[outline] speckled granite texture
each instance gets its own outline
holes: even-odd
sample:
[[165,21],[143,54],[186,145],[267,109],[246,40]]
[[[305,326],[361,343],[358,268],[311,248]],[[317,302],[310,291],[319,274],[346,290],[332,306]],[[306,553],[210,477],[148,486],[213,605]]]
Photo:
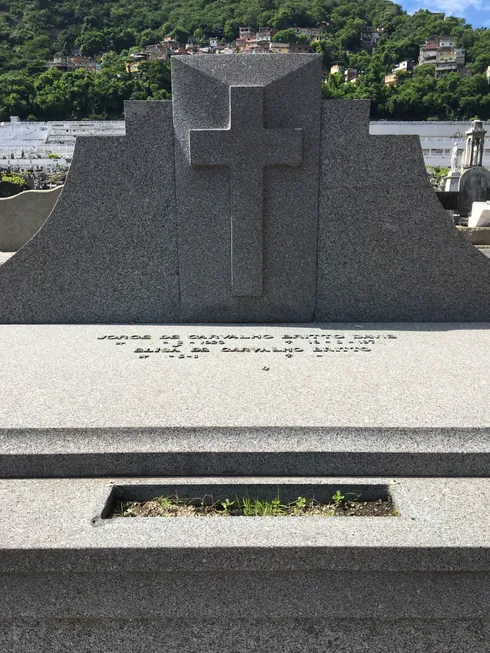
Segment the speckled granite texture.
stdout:
[[169,102],[129,102],[126,107],[127,136],[80,138],[68,180],[54,211],[37,235],[0,269],[0,323],[186,323],[453,322],[490,320],[490,261],[461,237],[429,185],[417,137],[369,135],[369,103],[365,101],[328,101],[321,103],[321,57],[317,55],[231,55],[224,57],[173,57],[173,101]]
[[[315,55],[271,55],[263,58],[252,54],[224,57],[189,57],[173,59],[173,95],[176,142],[176,185],[179,222],[179,258],[182,322],[310,322],[313,317],[316,287],[316,246],[317,236],[321,58]],[[241,282],[231,278],[232,267],[240,274]],[[216,147],[224,147],[219,157]]]
[[253,624],[244,617],[223,622],[212,619],[145,619],[50,620],[33,622],[26,620],[0,621],[0,650],[10,653],[142,653],[392,653],[488,653],[489,630],[488,621],[481,619],[462,621],[439,619],[381,621],[373,619],[306,619],[289,617],[268,621],[254,619]]
[[[392,518],[278,518],[116,519],[94,526],[91,519],[100,496],[110,491],[109,479],[0,480],[0,504],[9,508],[0,512],[0,650],[9,653],[49,653],[68,650],[74,653],[113,653],[143,651],[167,653],[231,653],[242,652],[340,653],[488,653],[490,608],[488,535],[490,523],[480,509],[490,501],[490,479],[391,479],[387,482],[400,514]],[[214,484],[304,483],[355,484],[359,479],[272,478],[226,479],[206,478],[210,493]],[[122,485],[199,484],[203,479],[132,479],[116,479]],[[471,498],[461,515],[461,496]],[[386,481],[374,478],[362,482],[377,485]]]
[[53,212],[39,232],[13,257],[0,267],[0,323],[89,323],[178,321],[179,315],[178,276],[174,186],[172,111],[170,102],[131,102],[126,104],[126,137],[87,137],[78,139],[71,169],[65,186]]
[[[313,326],[208,326],[0,325],[0,476],[19,477],[131,474],[197,474],[308,474],[488,476],[490,472],[490,408],[487,392],[490,344],[489,324],[359,325],[320,324]],[[181,343],[172,354],[169,342]]]
[[369,136],[369,101],[328,101],[323,103],[322,122],[322,156],[318,255],[318,289],[315,321],[422,321],[484,321],[490,319],[490,262],[460,235],[439,202],[428,181],[418,136]]

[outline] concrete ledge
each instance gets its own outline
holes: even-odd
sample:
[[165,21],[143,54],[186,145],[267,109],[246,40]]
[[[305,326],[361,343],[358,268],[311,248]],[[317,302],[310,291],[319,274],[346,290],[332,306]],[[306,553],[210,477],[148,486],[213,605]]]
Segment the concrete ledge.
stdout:
[[162,574],[158,569],[135,573],[126,569],[108,574],[63,574],[8,575],[1,582],[0,614],[2,619],[108,619],[185,618],[190,615],[212,619],[219,614],[221,619],[228,621],[246,615],[252,620],[307,618],[371,619],[461,619],[490,618],[488,595],[489,574],[410,572],[405,573],[321,571],[307,564],[301,572],[261,572],[218,570],[211,573],[190,572]]
[[25,245],[40,229],[52,211],[62,190],[61,186],[54,189],[45,191],[26,191],[9,198],[0,198],[0,252],[15,252]]
[[468,227],[457,226],[458,230],[463,237],[471,243],[475,245],[490,245],[490,227],[476,227],[472,228]]
[[43,478],[125,476],[139,476],[144,469],[147,475],[157,476],[162,475],[181,476],[191,472],[195,475],[268,475],[272,469],[279,475],[317,475],[387,476],[490,477],[490,432],[488,428],[370,428],[268,427],[231,428],[207,427],[195,428],[171,427],[170,428],[0,429],[0,478]]
[[[490,472],[490,409],[485,391],[488,383],[489,324],[357,325],[216,326],[0,326],[0,477],[167,475],[269,475],[271,470],[282,475],[421,476],[488,476]],[[181,343],[174,351],[169,342]]]
[[[115,479],[0,480],[0,505],[9,507],[0,514],[0,583],[8,581],[9,574],[33,576],[30,594],[34,594],[37,575],[84,574],[115,574],[124,586],[126,576],[148,573],[175,574],[175,578],[196,574],[263,572],[274,573],[317,571],[418,573],[423,572],[489,573],[490,569],[490,522],[486,508],[490,501],[490,479],[446,479],[314,477],[170,478],[118,479],[118,485],[155,485],[155,497],[160,485],[243,485],[326,484],[339,487],[358,484],[387,485],[400,517],[293,518],[186,518],[174,519],[142,518],[107,520],[94,525],[93,517],[101,512]],[[0,615],[22,614],[23,607],[16,601],[7,601],[5,592],[0,590]],[[76,590],[67,580],[66,593]],[[167,591],[176,592],[174,585],[166,583]],[[46,617],[46,602],[38,607]]]

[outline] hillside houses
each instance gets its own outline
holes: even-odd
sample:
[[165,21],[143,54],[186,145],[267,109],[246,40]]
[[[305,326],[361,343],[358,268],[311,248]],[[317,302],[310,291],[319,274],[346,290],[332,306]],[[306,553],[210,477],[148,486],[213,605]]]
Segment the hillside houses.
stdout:
[[373,48],[377,46],[384,34],[384,28],[367,28],[361,35],[361,46],[364,48]]
[[49,68],[54,68],[64,72],[70,72],[81,68],[90,72],[98,72],[100,69],[100,58],[90,57],[82,57],[79,53],[68,57],[60,56],[54,57],[52,61],[47,62],[46,67]]
[[465,66],[466,62],[466,50],[458,47],[456,43],[453,39],[446,37],[428,39],[420,46],[420,50],[418,62],[411,60],[401,62],[392,69],[392,72],[385,76],[384,81],[385,85],[392,85],[397,83],[398,79],[398,72],[403,71],[412,72],[415,67],[430,64],[435,66],[435,76],[440,77],[449,72],[456,72],[462,77],[471,76],[471,71]]
[[465,49],[457,47],[456,43],[453,39],[446,37],[437,39],[433,38],[426,41],[420,48],[419,65],[431,64],[435,65],[436,76],[439,77],[448,72],[457,72],[463,76],[467,75],[469,71],[465,68],[466,58],[466,53]]
[[[170,36],[165,38],[161,43],[152,44],[131,53],[126,64],[126,71],[137,75],[140,65],[144,62],[152,60],[166,60],[175,55],[227,54],[238,53],[278,53],[282,54],[293,53],[306,53],[310,51],[310,43],[321,38],[324,31],[324,26],[314,27],[295,27],[291,29],[298,38],[297,42],[280,43],[273,40],[278,31],[267,26],[261,27],[256,31],[248,26],[241,26],[239,30],[239,35],[235,41],[229,43],[223,42],[216,38],[210,38],[206,44],[198,44],[191,37],[186,44],[180,43]],[[63,72],[67,72],[82,68],[92,72],[100,71],[100,62],[102,55],[94,57],[82,57],[78,51],[74,51],[71,57],[58,56],[46,64],[49,68],[57,68]]]

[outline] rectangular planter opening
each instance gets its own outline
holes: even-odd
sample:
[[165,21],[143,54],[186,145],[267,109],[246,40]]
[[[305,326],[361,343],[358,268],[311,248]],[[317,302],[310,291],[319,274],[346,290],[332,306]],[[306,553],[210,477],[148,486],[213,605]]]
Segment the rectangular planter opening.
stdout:
[[115,485],[98,519],[109,519],[133,517],[273,517],[398,516],[398,512],[386,485],[363,484],[343,485],[330,483],[322,484],[192,484],[170,485]]

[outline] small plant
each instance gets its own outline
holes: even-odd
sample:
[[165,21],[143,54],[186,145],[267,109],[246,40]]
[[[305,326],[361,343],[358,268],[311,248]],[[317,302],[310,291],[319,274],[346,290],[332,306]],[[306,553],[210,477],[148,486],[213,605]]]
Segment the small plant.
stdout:
[[332,496],[332,499],[336,508],[345,500],[345,496],[341,494],[340,490],[336,490],[338,491]]
[[231,509],[235,504],[235,502],[228,499],[228,498],[224,501],[220,502],[220,504],[225,514],[229,514]]
[[163,510],[168,510],[177,500],[178,502],[177,498],[173,497],[167,497],[161,496],[163,497],[157,497],[154,499],[159,505]]
[[243,512],[243,516],[267,517],[270,516],[284,516],[287,506],[282,505],[279,495],[277,497],[269,501],[255,498],[251,499],[249,496],[245,497],[241,500],[236,496],[236,504]]
[[198,502],[202,510],[209,506],[214,507],[216,505],[214,500],[212,496],[206,495],[205,494],[202,498],[198,499],[192,499],[187,503],[194,504]]
[[127,503],[122,501],[118,501],[117,504],[116,511],[115,511],[119,516],[124,517],[128,516],[128,505]]
[[278,494],[276,498],[271,500],[271,508],[272,516],[280,516],[284,514],[284,510],[285,506],[282,505],[280,500],[279,493]]
[[306,507],[307,501],[308,500],[304,497],[298,497],[295,503],[295,507],[300,510],[302,510]]
[[[299,496],[295,502],[291,503],[288,507],[292,516],[298,516],[304,514],[308,504],[308,500],[304,497]],[[312,506],[314,502],[313,500],[310,500],[310,506]]]
[[255,517],[350,516],[356,515],[363,516],[389,515],[398,516],[397,512],[389,499],[372,499],[358,504],[360,494],[338,490],[331,497],[330,501],[319,501],[312,496],[308,498],[300,495],[295,499],[284,504],[281,500],[279,488],[276,495],[264,497],[235,495],[233,499],[213,496],[212,494],[190,498],[181,498],[176,494],[156,497],[150,501],[124,501],[120,499],[115,502],[112,516],[119,517],[152,516],[172,517],[233,516]]

